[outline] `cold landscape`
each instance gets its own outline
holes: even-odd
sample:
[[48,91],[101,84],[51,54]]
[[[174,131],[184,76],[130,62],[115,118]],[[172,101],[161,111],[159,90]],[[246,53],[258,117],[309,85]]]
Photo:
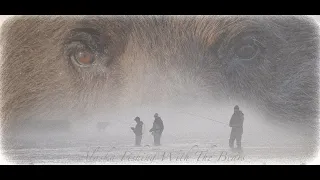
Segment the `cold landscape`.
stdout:
[[[317,152],[317,144],[313,134],[303,134],[292,124],[273,124],[263,120],[260,115],[243,106],[242,110],[245,116],[242,142],[243,152],[232,151],[228,146],[228,141],[231,129],[228,124],[233,112],[233,105],[211,108],[202,104],[204,108],[183,108],[179,109],[169,108],[144,108],[131,109],[128,114],[120,113],[110,117],[110,122],[103,130],[96,128],[96,123],[109,120],[101,115],[96,117],[93,121],[80,122],[71,126],[70,130],[61,132],[57,129],[51,133],[35,134],[31,132],[29,135],[21,137],[21,141],[14,144],[14,148],[3,151],[10,163],[27,164],[160,164],[258,164],[305,164],[312,160]],[[164,130],[161,141],[161,146],[154,146],[152,134],[148,132],[152,125],[154,112],[158,112],[164,123]],[[135,124],[133,118],[139,115],[144,124],[143,135],[141,147],[134,146],[134,134],[130,128]]]
[[8,162],[15,164],[212,164],[307,164],[317,155],[319,135],[319,27],[315,20],[307,16],[133,16],[15,16],[5,21],[1,27],[0,95],[1,141],[1,149]]

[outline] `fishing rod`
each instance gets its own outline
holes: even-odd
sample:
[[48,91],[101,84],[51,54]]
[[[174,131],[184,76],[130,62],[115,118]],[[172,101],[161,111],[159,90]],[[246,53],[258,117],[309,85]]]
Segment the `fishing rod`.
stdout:
[[194,116],[202,118],[216,122],[222,124],[226,126],[230,126],[228,124],[223,122],[219,121],[206,117],[194,114],[186,112],[179,111],[178,113],[188,114]]
[[[181,111],[177,111],[177,113],[187,114],[198,117],[209,120],[215,122],[222,124],[229,127],[229,124],[219,121],[206,117],[190,113],[186,112],[184,112],[180,110]],[[205,102],[201,102],[201,104],[205,104],[212,105],[211,103]],[[141,101],[140,107],[141,107],[143,103]]]

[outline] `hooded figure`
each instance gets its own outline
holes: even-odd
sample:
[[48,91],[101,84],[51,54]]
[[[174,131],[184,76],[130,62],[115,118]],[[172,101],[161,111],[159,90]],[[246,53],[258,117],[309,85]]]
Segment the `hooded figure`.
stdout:
[[142,134],[143,124],[142,120],[141,122],[139,117],[137,117],[133,120],[135,120],[137,124],[136,124],[135,128],[133,127],[131,127],[131,128],[135,134],[135,145],[137,146],[141,146]]
[[160,140],[162,133],[164,129],[163,121],[162,120],[158,115],[156,112],[154,116],[155,119],[153,123],[153,127],[151,128],[149,132],[152,132],[152,134],[154,137],[154,145],[158,146],[159,144],[160,146]]
[[237,144],[237,148],[240,149],[241,149],[241,140],[243,132],[243,130],[244,114],[239,110],[239,106],[237,104],[234,108],[234,113],[231,118],[229,124],[230,127],[232,128],[229,141],[229,146],[230,148],[234,148],[234,142],[236,139]]

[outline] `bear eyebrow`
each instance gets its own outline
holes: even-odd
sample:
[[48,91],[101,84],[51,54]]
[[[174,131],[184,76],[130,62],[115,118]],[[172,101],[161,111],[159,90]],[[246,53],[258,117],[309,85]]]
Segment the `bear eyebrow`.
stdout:
[[65,42],[66,44],[70,44],[71,42],[76,41],[85,42],[85,44],[92,48],[96,50],[100,49],[102,52],[103,47],[103,43],[101,37],[101,35],[99,31],[93,28],[81,27],[79,28],[75,28],[71,30],[69,35]]

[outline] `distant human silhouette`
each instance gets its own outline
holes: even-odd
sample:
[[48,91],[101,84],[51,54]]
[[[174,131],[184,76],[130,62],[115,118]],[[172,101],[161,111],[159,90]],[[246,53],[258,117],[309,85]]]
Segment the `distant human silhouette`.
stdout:
[[137,146],[141,146],[142,135],[143,123],[140,119],[141,118],[137,117],[133,120],[135,120],[137,124],[136,124],[135,128],[133,127],[131,127],[131,128],[135,134],[135,145]]
[[230,127],[232,128],[229,141],[229,147],[233,149],[234,147],[234,142],[236,139],[237,149],[240,150],[241,150],[241,140],[243,132],[243,129],[244,115],[240,110],[238,105],[237,104],[234,108],[234,113],[231,118],[229,124]]
[[154,137],[154,145],[158,146],[161,145],[160,141],[162,133],[164,129],[163,121],[162,120],[159,116],[158,113],[155,113],[154,117],[155,119],[153,123],[153,127],[151,128],[149,132],[152,132],[152,134]]

